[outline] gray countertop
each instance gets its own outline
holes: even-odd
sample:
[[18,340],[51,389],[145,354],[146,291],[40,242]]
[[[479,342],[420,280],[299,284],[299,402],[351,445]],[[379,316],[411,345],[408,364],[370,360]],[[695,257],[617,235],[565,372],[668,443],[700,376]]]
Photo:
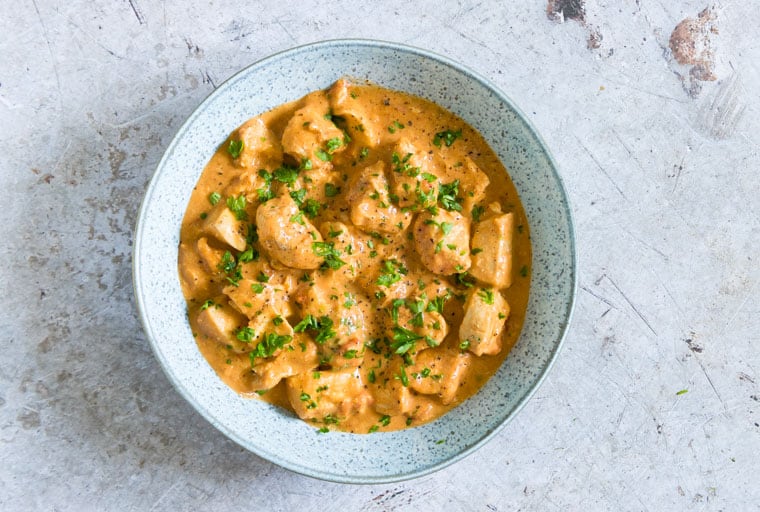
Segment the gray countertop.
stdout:
[[[550,0],[545,2],[372,2],[189,2],[29,0],[4,4],[0,20],[0,183],[3,193],[0,341],[0,507],[4,510],[186,510],[239,508],[249,510],[760,510],[760,164],[760,46],[757,42],[757,3]],[[139,203],[159,158],[183,120],[218,85],[242,67],[275,52],[308,42],[341,37],[377,38],[419,46],[462,62],[494,81],[519,105],[540,131],[559,163],[575,215],[580,277],[576,313],[563,350],[547,380],[522,412],[483,449],[436,474],[394,485],[356,486],[327,483],[290,473],[243,450],[209,425],[171,388],[151,352],[136,316],[131,279],[132,232]]]

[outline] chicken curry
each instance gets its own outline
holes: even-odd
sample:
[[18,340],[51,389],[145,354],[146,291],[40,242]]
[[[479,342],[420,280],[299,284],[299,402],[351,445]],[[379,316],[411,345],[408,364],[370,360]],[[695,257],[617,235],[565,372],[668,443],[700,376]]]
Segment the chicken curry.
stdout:
[[210,159],[190,199],[181,229],[178,265],[190,323],[199,349],[223,381],[237,392],[285,407],[318,429],[365,433],[413,427],[435,419],[474,394],[498,368],[520,334],[527,306],[530,277],[531,248],[526,215],[505,168],[478,132],[455,115],[427,100],[376,86],[344,80],[255,117],[240,126]]

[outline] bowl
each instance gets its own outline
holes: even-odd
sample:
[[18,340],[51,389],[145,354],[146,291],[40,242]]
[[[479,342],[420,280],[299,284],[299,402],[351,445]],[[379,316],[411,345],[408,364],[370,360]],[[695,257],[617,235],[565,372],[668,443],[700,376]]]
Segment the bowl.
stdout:
[[[422,476],[461,459],[491,439],[521,409],[540,384],[555,359],[570,321],[576,288],[575,252],[571,216],[563,186],[549,151],[523,114],[489,80],[446,58],[426,51],[388,42],[361,40],[333,40],[302,46],[273,55],[243,69],[211,93],[181,127],[164,154],[147,189],[136,226],[133,260],[134,288],[139,315],[153,351],[172,384],[184,398],[221,432],[253,453],[290,470],[325,480],[349,483],[382,483]],[[500,369],[475,395],[438,420],[407,430],[360,435],[337,432],[319,435],[316,429],[287,411],[264,402],[240,396],[222,382],[198,350],[187,321],[186,308],[177,271],[177,252],[181,222],[192,190],[210,157],[231,131],[251,117],[317,89],[324,88],[345,75],[426,98],[450,110],[479,130],[506,166],[521,196],[530,224],[533,245],[532,284],[526,320],[520,338]]]

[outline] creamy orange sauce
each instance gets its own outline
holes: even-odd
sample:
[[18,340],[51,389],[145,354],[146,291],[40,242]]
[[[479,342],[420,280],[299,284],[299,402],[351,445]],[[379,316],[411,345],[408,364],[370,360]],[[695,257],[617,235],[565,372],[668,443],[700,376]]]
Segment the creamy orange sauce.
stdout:
[[283,406],[319,428],[364,433],[413,427],[437,418],[475,393],[498,368],[520,335],[528,300],[531,248],[527,220],[516,190],[502,164],[477,131],[458,117],[426,100],[375,86],[341,80],[325,91],[317,91],[252,119],[233,132],[208,163],[190,199],[181,229],[178,266],[192,331],[201,352],[225,383],[238,392]]

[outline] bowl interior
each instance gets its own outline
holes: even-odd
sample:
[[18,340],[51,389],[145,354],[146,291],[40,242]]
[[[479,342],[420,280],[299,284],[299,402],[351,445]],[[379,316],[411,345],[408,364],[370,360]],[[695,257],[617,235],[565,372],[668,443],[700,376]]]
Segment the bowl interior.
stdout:
[[[455,461],[482,444],[512,417],[537,387],[558,351],[571,314],[575,287],[575,265],[571,218],[563,188],[551,159],[539,137],[511,102],[481,77],[444,58],[416,49],[383,42],[344,40],[314,44],[280,53],[244,69],[213,92],[182,126],[161,161],[147,191],[137,225],[133,263],[136,299],[144,327],[159,362],[178,391],[219,430],[252,452],[296,472],[333,481],[377,484],[422,475]],[[177,273],[177,251],[181,221],[192,189],[216,147],[245,119],[329,85],[345,75],[427,98],[451,110],[480,131],[509,170],[526,210],[532,234],[533,266],[531,295],[522,336],[500,369],[475,396],[437,421],[405,431],[357,435],[334,432],[323,434],[291,414],[263,402],[239,397],[216,376],[195,345],[186,317],[186,308]]]

